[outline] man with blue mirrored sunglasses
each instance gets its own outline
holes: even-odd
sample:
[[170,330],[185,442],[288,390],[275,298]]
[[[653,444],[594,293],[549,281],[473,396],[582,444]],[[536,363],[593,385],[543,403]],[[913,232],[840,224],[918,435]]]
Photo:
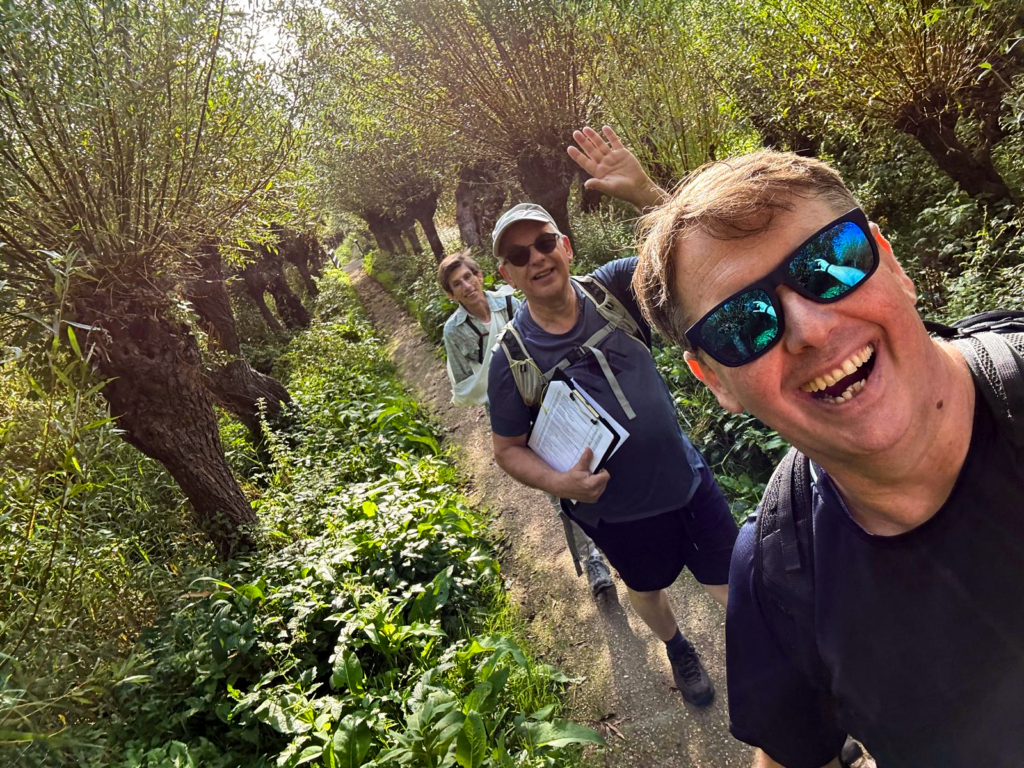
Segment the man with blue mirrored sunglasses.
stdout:
[[[836,766],[847,734],[861,740],[882,766],[1017,766],[1024,751],[1024,521],[1024,450],[978,390],[959,349],[930,337],[915,309],[916,291],[878,227],[869,223],[837,173],[818,160],[764,151],[709,165],[695,173],[643,222],[634,289],[645,315],[666,337],[683,346],[692,369],[728,411],[755,414],[811,459],[805,487],[785,486],[807,497],[811,513],[800,546],[787,552],[756,545],[757,522],[748,521],[737,540],[729,580],[727,664],[732,732],[758,748],[757,768]],[[807,615],[789,615],[790,629],[783,633],[766,575],[803,569],[812,575]],[[763,501],[774,516],[790,498]],[[1010,342],[1024,355],[1024,335]]]

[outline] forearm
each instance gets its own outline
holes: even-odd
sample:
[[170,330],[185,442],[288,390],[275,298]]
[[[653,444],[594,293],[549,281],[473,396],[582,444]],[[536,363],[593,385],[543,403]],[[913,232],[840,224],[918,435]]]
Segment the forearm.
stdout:
[[638,186],[631,198],[627,201],[635,207],[642,213],[646,213],[651,209],[658,207],[666,201],[669,195],[666,191],[662,189],[649,178],[645,176],[643,183]]
[[[786,768],[773,760],[761,750],[757,750],[752,768]],[[821,768],[841,768],[838,757]]]
[[552,468],[532,450],[525,446],[509,446],[495,452],[495,460],[502,469],[513,478],[522,484],[545,491],[558,497],[562,497],[564,493],[563,483],[564,475]]
[[444,337],[444,344],[447,361],[447,367],[450,381],[453,386],[470,377],[473,373],[470,363],[450,338]]

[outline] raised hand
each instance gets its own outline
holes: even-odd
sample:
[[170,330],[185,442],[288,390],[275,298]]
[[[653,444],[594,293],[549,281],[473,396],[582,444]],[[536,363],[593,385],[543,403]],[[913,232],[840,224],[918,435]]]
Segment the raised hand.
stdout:
[[589,126],[573,132],[573,138],[580,147],[568,146],[567,153],[578,165],[592,177],[585,182],[586,187],[630,203],[641,210],[659,205],[666,195],[648,176],[634,155],[623,144],[613,129],[609,125],[602,128],[603,137]]

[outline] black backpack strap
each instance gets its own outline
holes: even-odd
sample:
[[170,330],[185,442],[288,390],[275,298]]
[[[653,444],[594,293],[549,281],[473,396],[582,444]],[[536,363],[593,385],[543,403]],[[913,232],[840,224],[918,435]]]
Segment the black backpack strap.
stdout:
[[507,321],[511,321],[513,316],[513,308],[512,299],[511,295],[505,295],[505,301],[506,317]]
[[993,310],[965,317],[950,325],[925,321],[925,327],[932,334],[950,341],[964,356],[976,384],[995,416],[1001,428],[1013,444],[1024,446],[1024,311],[1010,310]]
[[1014,445],[1024,445],[1024,335],[1017,349],[1007,338],[989,330],[966,337],[953,340],[953,344],[960,350],[968,364],[974,379],[1004,432]]
[[790,449],[768,483],[757,519],[755,531],[755,583],[765,615],[775,639],[793,662],[807,677],[813,686],[823,692],[828,690],[827,674],[817,646],[814,628],[814,604],[813,522],[810,465],[809,460],[795,449]]
[[465,323],[475,332],[478,337],[478,357],[477,362],[481,364],[483,363],[484,353],[484,345],[487,334],[476,326],[471,319],[467,316]]

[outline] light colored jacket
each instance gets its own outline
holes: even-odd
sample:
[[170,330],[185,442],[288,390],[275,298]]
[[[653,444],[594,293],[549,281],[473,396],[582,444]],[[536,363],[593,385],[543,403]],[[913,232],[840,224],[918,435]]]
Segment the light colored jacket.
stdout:
[[[522,303],[512,295],[514,288],[504,285],[493,291],[485,291],[491,312],[491,321],[486,328],[478,318],[473,316],[461,305],[447,320],[444,327],[443,338],[447,356],[447,370],[453,393],[452,402],[457,405],[482,405],[486,402],[487,386],[487,374],[491,355],[499,333]],[[512,313],[508,312],[506,297],[510,297]]]

